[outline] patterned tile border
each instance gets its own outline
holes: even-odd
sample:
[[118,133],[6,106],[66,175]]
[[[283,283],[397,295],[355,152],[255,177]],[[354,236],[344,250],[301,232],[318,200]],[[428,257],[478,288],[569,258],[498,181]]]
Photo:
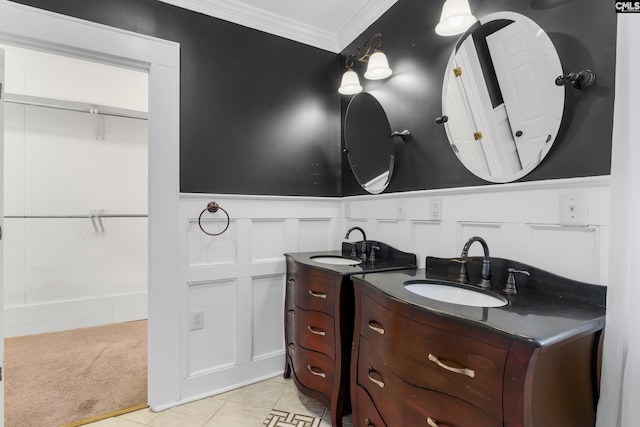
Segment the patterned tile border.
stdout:
[[311,416],[302,414],[297,414],[275,409],[272,409],[268,417],[263,423],[264,426],[271,427],[319,427],[322,419]]

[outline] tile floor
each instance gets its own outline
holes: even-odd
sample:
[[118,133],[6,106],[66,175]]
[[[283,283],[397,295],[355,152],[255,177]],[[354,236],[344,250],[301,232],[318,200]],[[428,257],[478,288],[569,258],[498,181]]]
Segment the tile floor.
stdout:
[[[280,376],[215,396],[179,406],[157,413],[146,409],[88,424],[89,427],[289,427],[331,427],[330,412],[320,403],[300,393],[290,378],[286,380]],[[343,419],[344,427],[352,427],[351,415]]]

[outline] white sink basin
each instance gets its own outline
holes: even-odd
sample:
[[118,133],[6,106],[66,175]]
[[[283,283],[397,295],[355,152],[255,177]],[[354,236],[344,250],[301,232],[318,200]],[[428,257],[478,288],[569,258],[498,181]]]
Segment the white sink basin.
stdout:
[[356,265],[362,263],[361,259],[339,256],[332,256],[312,256],[311,259],[313,261],[325,264],[340,265]]
[[492,295],[479,291],[453,286],[428,282],[409,282],[404,285],[407,290],[421,296],[440,301],[454,304],[479,307],[498,307],[506,305],[507,301],[504,297],[497,295]]

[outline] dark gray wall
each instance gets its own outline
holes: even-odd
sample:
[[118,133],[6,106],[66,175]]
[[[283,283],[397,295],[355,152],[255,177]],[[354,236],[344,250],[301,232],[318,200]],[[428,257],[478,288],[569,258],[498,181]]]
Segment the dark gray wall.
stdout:
[[[341,151],[341,121],[349,98],[336,94],[344,58],[315,48],[151,0],[18,0],[24,4],[181,43],[181,114],[180,147],[181,191],[242,194],[331,196],[362,194]],[[385,109],[394,130],[410,129],[413,137],[406,144],[397,142],[396,171],[387,192],[482,185],[487,183],[471,174],[460,164],[449,146],[443,127],[435,124],[434,118],[441,115],[442,80],[449,55],[457,37],[439,37],[434,32],[443,1],[400,0],[342,53],[347,54],[376,32],[383,33],[385,50],[395,74],[390,79],[378,82],[365,81],[365,90],[373,90]],[[597,72],[597,84],[583,92],[567,88],[563,122],[556,144],[542,164],[521,181],[604,175],[610,173],[611,137],[613,114],[616,20],[612,4],[601,0],[469,0],[476,17],[503,10],[519,12],[536,21],[549,35],[557,49],[565,72],[590,68]]]
[[[382,33],[384,40],[383,46],[394,73],[390,79],[375,82],[362,79],[365,91],[372,91],[387,113],[391,127],[395,130],[410,129],[413,138],[406,143],[396,142],[396,168],[387,192],[483,185],[488,183],[468,172],[458,161],[448,143],[444,128],[433,121],[441,114],[442,81],[449,56],[458,37],[439,37],[433,29],[439,20],[443,1],[399,0],[394,6],[342,52],[343,56],[352,53],[376,32]],[[605,175],[610,173],[612,123],[613,119],[616,27],[616,15],[612,2],[597,0],[470,0],[471,10],[477,18],[496,12],[506,10],[520,13],[534,20],[548,33],[556,48],[565,72],[591,69],[597,72],[597,83],[586,91],[578,91],[570,87],[566,89],[565,111],[559,135],[551,151],[539,167],[520,181]],[[343,195],[359,194],[363,193],[350,171],[345,157],[343,164]],[[342,96],[342,118],[350,97]],[[362,77],[365,64],[361,64],[357,69]]]
[[152,0],[18,0],[22,4],[181,43],[180,188],[182,192],[283,195],[337,196],[340,191],[340,101],[336,91],[340,70],[338,55],[275,36]]

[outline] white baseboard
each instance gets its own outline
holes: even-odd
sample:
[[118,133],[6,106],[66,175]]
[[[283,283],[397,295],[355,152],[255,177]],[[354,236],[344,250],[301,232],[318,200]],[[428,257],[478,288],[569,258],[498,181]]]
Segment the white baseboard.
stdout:
[[60,331],[137,320],[146,319],[148,310],[147,305],[147,292],[134,294],[110,296],[98,298],[28,305],[16,307],[4,307],[4,320],[5,338]]

